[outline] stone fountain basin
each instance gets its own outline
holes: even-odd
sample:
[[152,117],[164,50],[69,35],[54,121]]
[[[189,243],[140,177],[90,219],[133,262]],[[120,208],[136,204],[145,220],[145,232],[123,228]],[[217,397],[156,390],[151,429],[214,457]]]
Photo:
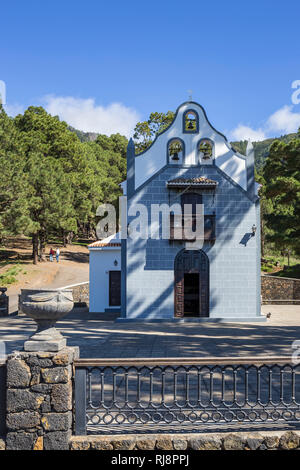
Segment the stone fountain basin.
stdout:
[[23,313],[36,320],[46,320],[55,322],[66,315],[72,310],[74,305],[73,298],[72,289],[22,289],[20,296],[20,306]]

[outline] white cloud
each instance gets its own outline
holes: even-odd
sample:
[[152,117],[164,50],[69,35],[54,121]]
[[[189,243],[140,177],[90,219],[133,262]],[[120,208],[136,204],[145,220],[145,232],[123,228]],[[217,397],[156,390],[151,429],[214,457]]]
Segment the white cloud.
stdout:
[[260,128],[256,129],[240,124],[230,132],[230,140],[244,140],[259,141],[271,137],[276,137],[283,134],[296,132],[300,126],[300,113],[294,112],[293,110],[294,106],[285,105],[270,116]]
[[293,132],[297,131],[300,126],[300,113],[293,112],[293,107],[291,104],[290,106],[286,105],[274,113],[270,116],[267,122],[267,126],[269,127],[269,132],[279,132],[284,134]]
[[4,105],[4,109],[6,113],[10,116],[14,117],[19,114],[21,114],[23,113],[25,108],[21,105],[16,103],[17,104],[8,104]]
[[258,130],[253,129],[250,127],[239,124],[231,133],[231,139],[234,140],[246,140],[257,141],[264,140],[266,137],[265,132],[261,129],[256,129]]
[[43,98],[43,102],[46,110],[53,115],[57,115],[63,120],[77,129],[87,132],[95,132],[110,135],[114,133],[119,133],[128,137],[131,135],[136,124],[140,119],[138,112],[131,108],[127,107],[121,103],[112,103],[106,106],[96,105],[94,98],[84,99],[69,97],[48,95]]

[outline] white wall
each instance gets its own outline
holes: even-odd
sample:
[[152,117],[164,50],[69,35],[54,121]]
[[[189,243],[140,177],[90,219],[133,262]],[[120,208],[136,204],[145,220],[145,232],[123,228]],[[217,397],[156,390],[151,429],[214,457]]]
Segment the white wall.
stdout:
[[[247,178],[246,157],[234,152],[224,137],[215,131],[208,122],[201,107],[194,103],[185,103],[179,109],[176,117],[171,127],[159,136],[151,147],[146,152],[135,158],[135,187],[136,189],[151,177],[167,163],[167,144],[170,139],[175,138],[181,138],[185,144],[185,159],[184,164],[189,165],[194,165],[198,164],[197,151],[197,144],[201,138],[210,138],[214,143],[215,147],[214,152],[215,160],[215,164],[244,189],[247,190]],[[199,116],[199,133],[195,134],[191,134],[183,133],[183,113],[190,109],[195,110]]]
[[[109,271],[121,270],[121,247],[113,247],[109,248],[105,247],[106,248],[90,248],[90,259],[89,263],[90,269],[90,279],[89,304],[90,312],[104,312],[106,308],[109,308]],[[114,260],[118,260],[118,266],[114,265]]]

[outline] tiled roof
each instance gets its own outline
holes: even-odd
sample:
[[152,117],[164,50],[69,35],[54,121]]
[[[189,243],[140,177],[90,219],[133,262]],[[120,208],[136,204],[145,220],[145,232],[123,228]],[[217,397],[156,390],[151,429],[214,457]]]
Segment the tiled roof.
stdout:
[[195,177],[193,178],[178,178],[168,181],[167,184],[168,187],[174,186],[175,187],[184,186],[188,186],[209,187],[216,187],[218,183],[217,181],[212,180],[205,177]]
[[119,236],[119,232],[117,233],[112,235],[104,239],[95,241],[89,245],[88,244],[88,248],[113,247],[121,247],[121,242]]

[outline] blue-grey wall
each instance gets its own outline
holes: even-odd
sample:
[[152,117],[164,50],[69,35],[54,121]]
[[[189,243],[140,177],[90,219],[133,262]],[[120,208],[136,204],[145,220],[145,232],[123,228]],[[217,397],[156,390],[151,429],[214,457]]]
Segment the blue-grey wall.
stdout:
[[[173,166],[167,166],[135,193],[128,201],[128,208],[134,203],[144,203],[151,214],[151,203],[159,204],[180,202],[179,192],[166,189],[166,181],[181,176],[188,177],[205,176],[219,182],[217,191],[203,191],[203,200],[206,215],[216,211],[216,240],[214,244],[204,243],[203,250],[207,253],[210,264],[210,318],[219,318],[250,319],[260,315],[260,272],[259,203],[249,199],[246,192],[231,180],[215,166],[209,166],[180,168]],[[126,318],[131,319],[172,319],[174,315],[174,259],[177,253],[185,247],[185,243],[176,241],[171,243],[167,240],[143,240],[133,241],[130,237],[127,241],[127,277]],[[258,228],[255,236],[251,236],[251,228],[254,223]]]

